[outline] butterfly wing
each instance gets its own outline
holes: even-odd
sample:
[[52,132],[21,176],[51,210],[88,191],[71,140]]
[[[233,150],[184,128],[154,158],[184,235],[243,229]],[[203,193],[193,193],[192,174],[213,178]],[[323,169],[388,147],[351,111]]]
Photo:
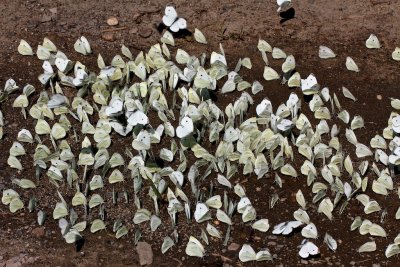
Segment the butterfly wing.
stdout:
[[182,119],[181,124],[189,133],[193,132],[194,128],[193,122],[192,119],[186,116]]
[[182,126],[178,126],[176,129],[176,135],[180,138],[186,137],[186,136],[191,133],[189,132]]
[[281,234],[284,230],[286,226],[286,222],[283,222],[275,226],[273,231],[271,232],[276,235]]
[[52,74],[54,73],[54,71],[50,63],[48,62],[50,61],[44,61],[42,66],[44,70],[45,73]]
[[151,138],[150,134],[146,131],[141,131],[143,132],[140,132],[137,138],[139,141],[143,143],[146,147],[150,147],[151,139]]
[[307,241],[307,242],[303,244],[299,252],[299,255],[303,258],[307,258],[311,255],[315,255],[319,254],[319,250],[317,246],[313,243],[309,241]]
[[181,138],[185,137],[192,133],[194,129],[192,120],[188,117],[185,117],[182,121],[180,126],[178,128],[177,126],[176,132],[178,137]]
[[308,78],[309,83],[312,87],[316,85],[317,84],[317,80],[315,76],[312,74],[310,74]]
[[305,245],[309,244],[307,242],[306,244],[302,246],[299,252],[299,254],[301,258],[308,258],[309,256],[310,255],[308,251],[308,247]]
[[208,213],[209,210],[207,206],[203,203],[199,203],[196,205],[196,209],[194,215],[196,221],[198,222],[202,220],[204,216]]
[[117,99],[110,101],[110,105],[106,108],[105,113],[108,116],[114,116],[119,115],[122,110],[123,106],[123,104],[121,100]]
[[134,126],[138,124],[143,125],[144,125],[148,124],[149,120],[146,114],[139,110],[137,110],[129,117],[128,122],[130,124]]
[[306,243],[307,248],[308,246],[308,253],[311,255],[318,255],[320,253],[319,249],[314,243],[310,242],[308,242],[309,243]]
[[56,58],[55,63],[56,67],[62,72],[63,72],[67,69],[69,61],[61,58]]
[[162,19],[163,23],[167,26],[170,27],[176,21],[177,17],[177,13],[174,7],[170,6],[167,6],[165,9],[165,14]]
[[187,27],[187,23],[185,19],[181,18],[180,18],[177,20],[170,26],[170,30],[174,32],[178,32],[179,30],[186,29]]
[[392,121],[392,125],[395,127],[399,127],[400,125],[400,116],[397,116],[393,118]]

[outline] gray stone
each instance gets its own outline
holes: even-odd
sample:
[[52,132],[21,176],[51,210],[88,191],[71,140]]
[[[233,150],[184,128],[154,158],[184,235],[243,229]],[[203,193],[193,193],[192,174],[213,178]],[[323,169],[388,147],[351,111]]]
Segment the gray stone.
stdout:
[[139,261],[140,265],[151,265],[153,262],[153,252],[151,246],[151,245],[146,242],[138,242],[136,249],[137,252],[139,256]]

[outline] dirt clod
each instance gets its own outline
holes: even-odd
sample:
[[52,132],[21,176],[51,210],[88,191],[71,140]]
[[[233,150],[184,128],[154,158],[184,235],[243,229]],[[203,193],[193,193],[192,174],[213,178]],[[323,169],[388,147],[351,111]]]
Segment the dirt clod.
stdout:
[[131,34],[136,34],[138,32],[138,28],[134,27],[130,29],[129,32]]
[[153,31],[152,28],[146,27],[148,28],[145,28],[139,31],[139,35],[144,38],[148,38],[152,35]]
[[113,42],[115,41],[115,36],[113,32],[106,32],[102,34],[102,39],[106,41]]
[[33,236],[38,238],[44,236],[45,232],[44,227],[38,227],[34,228],[31,232]]
[[237,251],[240,247],[240,245],[236,243],[232,243],[228,246],[228,250],[231,251]]

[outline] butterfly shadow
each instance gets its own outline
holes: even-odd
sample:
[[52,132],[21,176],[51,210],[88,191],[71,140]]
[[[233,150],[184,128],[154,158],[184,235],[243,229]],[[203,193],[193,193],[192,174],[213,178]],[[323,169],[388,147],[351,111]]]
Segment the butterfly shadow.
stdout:
[[294,236],[295,235],[301,233],[302,227],[296,227],[298,228],[294,228],[289,234],[285,235],[282,235],[287,239]]
[[218,101],[218,97],[214,90],[203,89],[199,92],[198,90],[198,95],[200,96],[201,100],[202,101],[206,101],[210,99],[214,102],[216,102]]
[[[170,32],[173,36],[176,39],[189,37],[193,35],[193,33],[187,29],[182,29],[177,32],[174,32],[170,31]],[[161,34],[164,30],[168,30],[168,27],[162,23],[159,23],[156,27],[157,31]]]
[[82,249],[85,243],[85,239],[83,238],[80,239],[75,242],[76,252],[80,252]]
[[313,255],[310,254],[305,260],[308,261],[310,261],[314,259],[321,259],[321,257],[320,252],[319,254]]
[[280,20],[280,24],[282,24],[287,21],[291,19],[295,18],[295,9],[293,8],[291,8],[283,12],[279,13],[279,14],[282,19]]
[[167,26],[165,24],[161,23],[157,24],[156,23],[156,27],[157,31],[161,34],[166,28],[167,30]]
[[155,156],[153,164],[154,163],[157,167],[162,168],[164,168],[166,164],[165,165],[165,161],[158,156]]
[[400,174],[400,166],[395,166],[397,165],[390,164],[389,169],[394,173],[392,174],[396,175]]
[[313,95],[304,95],[303,93],[303,96],[304,102],[308,104],[313,98]]

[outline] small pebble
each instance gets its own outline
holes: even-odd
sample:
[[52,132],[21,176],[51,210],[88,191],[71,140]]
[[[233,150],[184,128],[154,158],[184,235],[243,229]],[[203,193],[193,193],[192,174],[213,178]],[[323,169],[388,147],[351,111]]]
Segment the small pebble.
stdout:
[[375,97],[379,100],[382,100],[382,95],[378,95]]
[[146,242],[138,242],[137,247],[136,245],[136,250],[138,254],[139,258],[139,262],[141,266],[146,265],[152,265],[153,261],[153,253],[151,245]]
[[115,17],[109,17],[107,20],[107,24],[110,26],[114,26],[118,25],[119,22],[117,18]]
[[31,232],[33,236],[37,238],[42,237],[44,236],[45,232],[44,227],[37,227],[35,228],[31,231]]

